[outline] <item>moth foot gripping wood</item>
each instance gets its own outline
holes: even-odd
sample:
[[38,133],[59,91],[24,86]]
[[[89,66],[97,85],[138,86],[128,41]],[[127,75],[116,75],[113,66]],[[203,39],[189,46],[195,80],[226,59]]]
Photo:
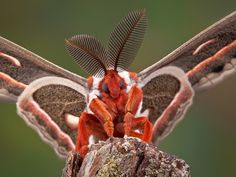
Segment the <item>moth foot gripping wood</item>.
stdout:
[[73,152],[69,153],[67,160],[66,165],[63,171],[63,177],[124,177],[122,176],[131,177],[157,177],[161,176],[170,177],[190,177],[190,169],[184,160],[178,158],[172,155],[163,152],[158,150],[155,146],[148,144],[136,138],[109,138],[106,142],[103,141],[97,144],[92,145],[89,151],[82,162],[79,155]]

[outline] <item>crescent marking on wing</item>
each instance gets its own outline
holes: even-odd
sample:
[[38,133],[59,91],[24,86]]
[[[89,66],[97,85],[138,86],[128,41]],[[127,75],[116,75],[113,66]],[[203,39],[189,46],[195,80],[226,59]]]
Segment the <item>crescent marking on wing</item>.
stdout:
[[193,55],[195,55],[199,52],[205,47],[208,45],[213,43],[216,42],[216,39],[211,39],[205,42],[199,46],[197,48],[193,53]]
[[18,67],[21,67],[21,64],[19,60],[18,60],[14,57],[9,55],[2,52],[0,52],[0,56],[1,56],[9,61],[14,65]]

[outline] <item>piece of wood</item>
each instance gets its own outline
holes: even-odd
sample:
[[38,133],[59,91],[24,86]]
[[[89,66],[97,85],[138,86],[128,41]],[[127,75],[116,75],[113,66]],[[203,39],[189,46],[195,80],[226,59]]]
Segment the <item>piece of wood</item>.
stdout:
[[65,167],[63,171],[63,177],[145,177],[190,177],[190,170],[189,165],[187,165],[185,161],[174,156],[158,150],[155,146],[146,143],[136,138],[111,138],[104,142],[100,142],[91,146],[89,153],[85,157],[83,161],[77,153],[71,152],[68,156]]

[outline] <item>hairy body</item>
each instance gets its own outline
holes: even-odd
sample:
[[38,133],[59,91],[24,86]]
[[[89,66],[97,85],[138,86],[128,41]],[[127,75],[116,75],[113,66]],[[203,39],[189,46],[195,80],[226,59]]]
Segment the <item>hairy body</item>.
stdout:
[[124,72],[121,74],[114,70],[108,70],[104,78],[97,82],[95,77],[88,77],[88,85],[91,91],[88,97],[89,102],[87,111],[82,113],[80,117],[78,131],[78,135],[76,147],[77,150],[82,156],[86,154],[88,150],[89,140],[93,139],[94,137],[100,140],[104,140],[108,138],[113,136],[118,137],[122,137],[125,135],[137,137],[147,142],[150,142],[152,138],[152,124],[146,116],[139,116],[139,109],[140,111],[143,95],[142,90],[137,86],[138,79],[136,73],[128,72]]

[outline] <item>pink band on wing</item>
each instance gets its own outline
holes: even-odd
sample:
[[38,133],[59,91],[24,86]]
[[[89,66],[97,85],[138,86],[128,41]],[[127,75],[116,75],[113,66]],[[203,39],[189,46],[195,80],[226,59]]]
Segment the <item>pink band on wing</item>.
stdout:
[[2,72],[0,72],[0,79],[2,79],[10,85],[11,85],[17,88],[24,89],[25,89],[27,85],[26,85],[23,83],[17,81],[8,75]]
[[231,50],[236,47],[236,40],[234,40],[234,41],[221,49],[216,53],[212,56],[206,59],[197,65],[191,70],[187,72],[187,77],[192,77],[195,73],[199,72],[199,71],[210,63],[216,60],[224,55]]
[[[190,86],[186,85],[185,84],[181,90],[176,95],[170,104],[165,110],[155,123],[153,129],[154,134],[153,136],[155,137],[159,137],[159,139],[162,139],[172,131],[174,127],[183,117],[183,115],[187,109],[183,109],[182,115],[181,112],[180,112],[176,114],[177,116],[176,119],[169,120],[170,117],[171,119],[171,114],[182,107],[183,106],[182,103],[187,104],[190,106],[191,102],[187,102],[189,101],[187,100],[191,101],[192,98],[194,94]],[[166,126],[164,131],[160,133],[163,133],[161,134],[155,134],[158,129],[162,129],[164,127],[162,126]],[[178,115],[179,113],[180,115],[179,117]]]
[[197,48],[193,53],[193,55],[195,55],[208,45],[215,42],[217,40],[213,39],[210,39],[212,40],[209,40],[206,42],[202,44],[198,47]]
[[1,56],[9,61],[13,64],[18,67],[21,67],[21,63],[18,61],[20,60],[18,60],[14,57],[4,53],[0,52],[0,56]]
[[69,148],[69,150],[74,150],[75,148],[75,146],[70,137],[60,129],[60,128],[51,118],[45,111],[43,111],[40,107],[35,101],[31,100],[23,100],[21,104],[21,107],[28,112],[30,112],[36,117],[45,123],[45,126],[51,130],[51,131],[55,133],[59,140],[59,142],[63,142],[63,144],[67,144]]

